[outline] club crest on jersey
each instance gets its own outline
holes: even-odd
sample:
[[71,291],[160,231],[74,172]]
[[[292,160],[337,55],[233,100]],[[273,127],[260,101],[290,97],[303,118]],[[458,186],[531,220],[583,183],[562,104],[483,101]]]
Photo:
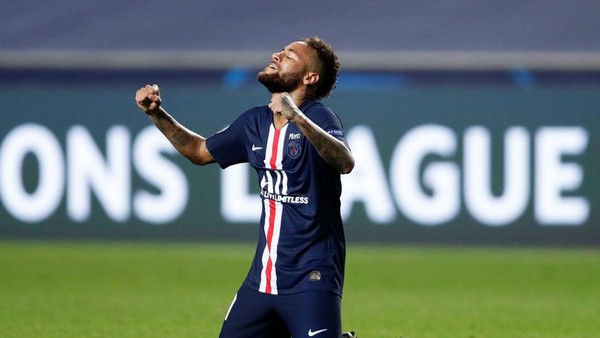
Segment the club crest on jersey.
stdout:
[[298,158],[300,156],[301,152],[302,149],[300,143],[297,141],[294,140],[290,141],[287,147],[287,152],[288,156],[294,159]]

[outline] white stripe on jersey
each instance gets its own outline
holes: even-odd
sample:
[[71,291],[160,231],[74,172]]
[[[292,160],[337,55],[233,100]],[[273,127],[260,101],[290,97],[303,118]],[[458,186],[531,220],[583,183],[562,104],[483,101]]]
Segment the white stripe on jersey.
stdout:
[[283,177],[282,184],[281,194],[283,195],[287,195],[288,182],[287,173],[284,171],[282,171],[280,172]]
[[[260,292],[276,295],[278,294],[277,280],[277,272],[275,268],[275,265],[277,261],[277,250],[281,227],[281,217],[283,209],[283,203],[266,199],[264,202],[265,214],[264,232],[267,239],[267,244],[264,249],[261,260],[262,260],[262,267],[260,284],[259,289]],[[269,245],[269,230],[272,230],[271,240]],[[274,216],[273,225],[270,221],[272,214]],[[270,207],[274,204],[274,210]],[[267,269],[270,265],[270,271]]]
[[[284,147],[285,137],[288,125],[288,124],[281,128],[279,132],[279,137],[277,147],[277,154],[272,154],[273,148],[274,139],[276,132],[276,130],[272,124],[270,126],[265,155],[264,164],[266,168],[282,170],[282,166]],[[271,166],[271,160],[274,155],[276,156],[275,159],[276,159],[275,166]]]

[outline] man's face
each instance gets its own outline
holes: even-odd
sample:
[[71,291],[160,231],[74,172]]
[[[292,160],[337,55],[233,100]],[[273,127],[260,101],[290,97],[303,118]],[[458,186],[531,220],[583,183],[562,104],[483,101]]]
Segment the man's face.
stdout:
[[258,73],[258,80],[272,93],[290,92],[294,90],[303,83],[303,77],[309,68],[311,61],[310,53],[312,49],[302,42],[294,42],[283,49],[279,52],[272,55],[271,63],[262,71]]

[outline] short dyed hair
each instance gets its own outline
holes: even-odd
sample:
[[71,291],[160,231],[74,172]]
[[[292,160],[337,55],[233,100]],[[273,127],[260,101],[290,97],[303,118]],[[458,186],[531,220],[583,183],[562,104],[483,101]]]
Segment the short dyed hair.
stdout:
[[328,97],[335,88],[340,69],[340,64],[337,56],[332,47],[322,39],[316,36],[304,37],[301,41],[305,43],[316,51],[318,58],[322,65],[322,69],[316,89],[314,92],[314,99],[319,100]]

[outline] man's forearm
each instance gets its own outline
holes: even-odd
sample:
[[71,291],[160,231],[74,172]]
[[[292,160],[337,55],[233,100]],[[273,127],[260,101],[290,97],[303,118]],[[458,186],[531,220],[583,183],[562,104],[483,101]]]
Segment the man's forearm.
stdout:
[[298,114],[294,121],[299,128],[315,148],[321,157],[331,166],[336,169],[339,173],[344,174],[350,173],[354,166],[354,159],[352,153],[343,142],[330,135],[305,116],[303,113],[298,110]]
[[158,112],[154,114],[150,115],[151,120],[153,123],[165,136],[173,145],[178,151],[181,148],[185,148],[191,141],[192,136],[190,131],[179,123],[161,107],[160,107]]
[[205,154],[209,154],[206,148],[205,138],[189,130],[178,122],[160,106],[157,112],[149,115],[152,122],[163,134],[176,149],[180,153],[194,163],[199,164],[204,164],[213,162],[213,158]]

